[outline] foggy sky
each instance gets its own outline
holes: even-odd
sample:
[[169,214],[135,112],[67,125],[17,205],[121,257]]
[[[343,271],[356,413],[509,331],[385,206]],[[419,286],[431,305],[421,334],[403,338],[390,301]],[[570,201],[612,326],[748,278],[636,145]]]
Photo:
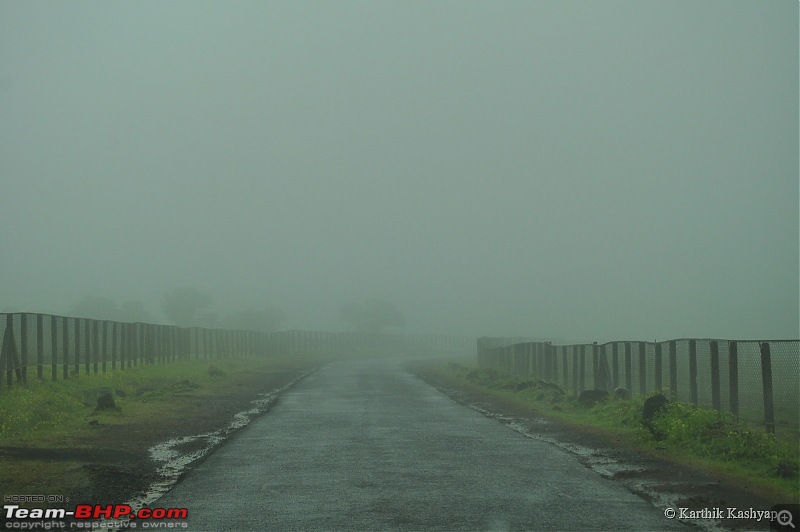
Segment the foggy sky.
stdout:
[[291,2],[0,2],[0,311],[67,312],[85,294],[140,300],[157,313],[163,292],[190,284],[212,295],[219,312],[271,305],[287,313],[286,328],[338,330],[340,305],[376,296],[394,302],[407,316],[407,332],[540,336],[577,340],[665,339],[682,337],[793,338],[799,337],[798,97],[798,4],[794,1],[757,1]]

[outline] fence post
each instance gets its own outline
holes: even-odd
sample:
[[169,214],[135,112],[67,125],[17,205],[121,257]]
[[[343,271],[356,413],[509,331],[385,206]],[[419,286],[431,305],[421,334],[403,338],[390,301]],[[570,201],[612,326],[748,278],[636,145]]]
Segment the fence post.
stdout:
[[[3,337],[2,348],[0,348],[0,363],[5,359],[6,371],[6,378],[7,386],[11,386],[13,381],[12,374],[16,373],[18,383],[22,382],[22,376],[18,354],[18,351],[14,335],[13,326],[13,314],[9,312],[6,316],[6,328]],[[2,367],[0,364],[0,371],[2,371]]]
[[771,359],[770,346],[768,342],[763,342],[760,347],[761,355],[762,379],[762,385],[764,404],[765,427],[768,432],[775,433],[774,407],[773,398],[773,389],[771,365]]
[[592,373],[593,371],[592,379],[593,389],[600,389],[598,380],[599,370],[598,347],[597,342],[593,342],[592,347]]
[[736,341],[729,341],[729,400],[730,410],[736,421],[739,421],[739,408],[738,385],[738,345]]
[[108,320],[103,320],[102,323],[102,372],[106,373],[107,369],[108,347],[108,327],[109,323]]
[[655,352],[655,366],[654,370],[655,374],[655,390],[659,392],[663,389],[663,365],[662,344],[657,342],[654,344]]
[[579,376],[578,367],[579,369],[578,354],[578,346],[574,345],[572,347],[572,358],[573,362],[572,367],[573,374],[572,375],[572,390],[574,395],[578,395]]
[[116,322],[111,322],[111,366],[112,370],[116,370],[116,364],[118,349],[117,342],[118,344],[118,334],[119,324]]
[[135,344],[135,323],[131,323],[127,325],[127,329],[126,333],[127,337],[126,356],[123,365],[124,367],[126,365],[129,370],[132,366],[132,362],[131,359],[135,357],[135,352],[134,348]]
[[692,339],[689,342],[689,360],[690,382],[690,387],[691,401],[693,405],[698,406],[697,368],[696,345],[696,340]]
[[711,373],[712,399],[713,408],[719,412],[721,411],[720,386],[719,361],[719,357],[718,342],[713,339],[710,343]]
[[88,375],[90,374],[90,361],[92,357],[93,348],[91,338],[90,328],[92,320],[88,319],[83,320],[84,325],[85,345],[84,353],[85,359],[85,374]]
[[39,380],[43,380],[43,342],[44,344],[43,335],[43,314],[37,314],[36,317],[37,343],[37,377]]
[[567,346],[561,346],[562,364],[563,383],[563,387],[565,391],[568,389],[568,365]]
[[79,318],[75,318],[74,323],[74,345],[75,349],[74,360],[74,376],[79,378],[80,370],[80,361],[81,347],[80,343],[81,329],[80,325],[81,319]]
[[580,363],[579,376],[579,389],[575,391],[578,394],[585,389],[585,349],[586,345],[580,345],[580,360],[579,365]]
[[63,325],[62,330],[62,345],[63,353],[62,376],[63,379],[67,379],[69,376],[69,319],[63,316],[62,321]]
[[[92,348],[93,356],[93,371],[95,375],[98,373],[98,359],[100,355],[100,351],[101,347],[99,344],[99,324],[97,320],[92,320],[92,338],[93,350]],[[104,346],[103,351],[104,353]]]
[[678,398],[677,379],[677,356],[676,341],[672,339],[669,343],[670,384],[671,394],[673,398]]
[[631,342],[625,342],[625,372],[626,390],[630,393],[631,397],[633,395],[632,382],[632,361]]
[[50,316],[51,326],[50,330],[51,346],[51,380],[57,380],[57,317],[53,315]]
[[132,336],[133,342],[133,351],[132,356],[129,360],[129,365],[135,367],[139,364],[143,351],[143,344],[144,326],[138,322],[133,324],[132,328],[133,332]]
[[615,389],[619,386],[619,371],[618,348],[618,343],[614,342],[612,345],[612,388]]
[[21,383],[27,383],[28,348],[27,313],[20,313],[20,343],[19,347],[20,365]]
[[646,348],[644,342],[639,342],[638,345],[639,369],[639,388],[640,394],[644,395],[647,393],[646,378]]

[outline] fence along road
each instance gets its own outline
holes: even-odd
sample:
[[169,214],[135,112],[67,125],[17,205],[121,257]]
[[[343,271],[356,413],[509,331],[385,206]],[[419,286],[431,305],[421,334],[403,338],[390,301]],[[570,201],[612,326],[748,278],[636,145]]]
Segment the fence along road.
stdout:
[[238,356],[266,356],[302,353],[322,353],[326,354],[367,352],[371,354],[428,352],[432,351],[462,353],[474,350],[474,341],[468,338],[431,334],[408,335],[400,334],[377,334],[348,332],[292,331],[265,332],[260,331],[210,329],[195,327],[184,328],[170,325],[122,322],[22,312],[18,313],[0,313],[0,378],[9,386],[28,382],[29,371],[41,380],[65,379],[128,368],[141,364],[167,363],[181,359]]
[[796,437],[800,422],[800,340],[745,341],[706,339],[685,339],[656,342],[627,341],[602,344],[552,345],[548,342],[527,342],[517,338],[502,338],[481,337],[477,342],[479,367],[501,370],[517,376],[541,379],[556,384],[576,395],[586,389],[612,390],[620,385],[634,394],[644,395],[660,391],[677,400],[731,414],[735,419],[761,425],[768,431],[775,432],[776,427]]
[[152,505],[162,507],[188,507],[190,528],[204,530],[287,530],[291,529],[356,530],[404,529],[485,530],[493,529],[610,530],[666,530],[680,525],[668,521],[661,512],[620,485],[591,472],[558,447],[532,439],[457,403],[403,370],[397,361],[374,360],[366,362],[339,362],[325,366],[290,390],[269,413],[252,423],[190,473],[174,489]]

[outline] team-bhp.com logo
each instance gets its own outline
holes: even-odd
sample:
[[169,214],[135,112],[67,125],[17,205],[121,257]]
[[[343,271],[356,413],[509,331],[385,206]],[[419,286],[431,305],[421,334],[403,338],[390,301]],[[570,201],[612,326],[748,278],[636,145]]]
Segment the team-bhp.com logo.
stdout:
[[154,520],[171,519],[186,519],[188,515],[188,508],[141,508],[134,511],[132,507],[124,504],[110,505],[92,505],[82,504],[78,505],[71,511],[61,508],[22,508],[18,505],[7,504],[3,506],[5,519],[48,519],[61,520],[69,518],[77,520],[90,519],[150,519]]

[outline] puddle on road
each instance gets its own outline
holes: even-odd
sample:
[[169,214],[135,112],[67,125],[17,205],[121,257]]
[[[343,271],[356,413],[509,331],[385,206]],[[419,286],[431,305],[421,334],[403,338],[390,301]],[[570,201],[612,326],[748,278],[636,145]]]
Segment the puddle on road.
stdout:
[[135,511],[151,504],[171,489],[174,485],[187,470],[189,466],[205,456],[224,442],[229,435],[247,425],[257,416],[269,410],[277,401],[279,396],[302,379],[312,372],[304,372],[283,387],[266,394],[259,394],[258,398],[251,402],[252,407],[247,410],[234,414],[233,419],[230,424],[223,428],[212,432],[172,439],[154,446],[149,449],[151,459],[160,464],[158,471],[159,479],[150,485],[146,492],[125,503]]

